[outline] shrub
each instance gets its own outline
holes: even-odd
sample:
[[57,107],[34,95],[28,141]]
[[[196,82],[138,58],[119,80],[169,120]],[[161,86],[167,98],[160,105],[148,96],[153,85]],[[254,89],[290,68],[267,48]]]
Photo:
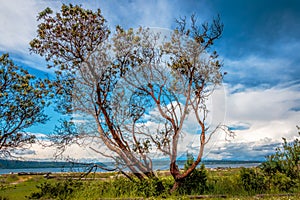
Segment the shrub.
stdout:
[[219,171],[221,172],[217,172],[211,173],[211,174],[208,178],[208,189],[206,193],[213,194],[219,194],[238,195],[242,195],[245,193],[244,192],[240,178],[240,177],[238,173],[231,174],[233,173],[228,174],[227,171]]
[[62,182],[51,183],[47,182],[46,182],[39,185],[36,187],[40,190],[37,192],[35,192],[31,194],[28,198],[31,199],[50,198],[62,199],[63,200],[69,198],[70,196],[74,191],[79,189],[82,185],[82,183],[78,181],[66,180]]
[[165,195],[169,192],[168,191],[164,185],[161,179],[155,178],[153,179],[149,179],[137,182],[136,186],[137,188],[137,195],[140,196],[146,197],[157,196],[167,196]]
[[240,176],[241,180],[244,190],[248,192],[249,194],[260,193],[264,192],[266,189],[265,181],[264,179],[264,175],[257,170],[259,169],[246,168],[242,168],[240,172]]
[[147,179],[142,181],[135,179],[132,181],[124,177],[120,177],[105,181],[99,181],[95,180],[90,182],[84,182],[84,190],[76,192],[75,199],[79,199],[84,197],[84,199],[92,199],[101,197],[102,198],[118,198],[139,197],[155,197],[159,196],[162,198],[168,197],[170,190],[173,184],[173,179],[164,177],[164,178]]
[[[179,194],[203,194],[204,192],[207,188],[207,172],[203,163],[200,168],[201,169],[196,169],[186,178],[184,180],[178,190]],[[187,154],[187,160],[184,167],[184,170],[187,170],[189,167],[194,161],[194,159],[192,155],[191,154]]]
[[272,189],[273,191],[277,191],[279,192],[283,191],[287,192],[288,191],[294,186],[295,182],[289,177],[285,174],[284,173],[276,172],[276,173],[273,177],[272,181],[273,185],[272,183],[273,188]]
[[17,174],[9,174],[11,175],[7,175],[6,182],[9,183],[15,182],[19,180],[19,178]]
[[[269,190],[282,191],[289,191],[290,189],[298,187],[300,183],[300,141],[297,137],[293,142],[289,142],[283,137],[283,142],[281,147],[276,148],[274,155],[267,156],[267,160],[260,165],[260,167],[264,173],[266,177],[268,184]],[[300,127],[297,126],[298,130],[298,134],[300,135]]]

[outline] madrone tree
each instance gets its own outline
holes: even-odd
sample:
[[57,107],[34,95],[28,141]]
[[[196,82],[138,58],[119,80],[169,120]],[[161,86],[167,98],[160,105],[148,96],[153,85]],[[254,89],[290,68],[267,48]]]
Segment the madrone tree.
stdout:
[[[129,106],[128,113],[134,113],[134,118],[131,127],[126,126],[126,130],[130,130],[133,136],[138,134],[142,138],[138,145],[148,142],[153,145],[151,147],[162,154],[168,156],[170,160],[170,171],[175,181],[172,191],[175,191],[200,163],[203,155],[205,145],[209,140],[212,134],[219,128],[226,130],[222,125],[218,126],[209,133],[206,124],[208,109],[206,105],[206,101],[213,91],[215,87],[221,83],[223,76],[221,72],[221,63],[218,59],[217,51],[208,52],[214,41],[220,37],[224,26],[220,23],[219,18],[215,19],[211,25],[205,24],[199,27],[194,16],[191,16],[191,27],[187,29],[187,23],[185,19],[178,20],[178,27],[169,35],[162,36],[161,34],[142,28],[136,31],[130,29],[127,31],[117,27],[117,33],[113,39],[114,43],[113,45],[116,58],[114,62],[117,68],[125,69],[126,73],[120,85],[122,89],[117,87],[114,89],[120,92],[115,92],[119,98],[119,103],[122,99],[126,99],[126,92],[130,94]],[[184,137],[185,132],[189,131],[185,124],[193,117],[199,128],[198,133],[198,139],[195,143],[199,144],[199,148],[195,159],[185,171],[181,172],[177,164],[177,159],[179,155],[180,138]],[[142,149],[146,145],[141,145],[138,150]]]
[[[119,170],[128,169],[139,179],[155,177],[152,164],[152,158],[157,154],[168,156],[170,160],[170,171],[175,181],[173,191],[177,189],[186,177],[188,177],[200,162],[202,157],[205,145],[209,139],[205,122],[208,112],[206,105],[206,100],[214,88],[222,82],[221,64],[215,51],[208,53],[214,41],[221,36],[223,26],[218,18],[210,25],[206,23],[198,27],[195,17],[191,17],[191,25],[188,29],[185,18],[178,21],[178,28],[168,35],[163,35],[146,28],[133,29],[125,30],[118,26],[112,37],[99,10],[95,12],[71,5],[63,5],[60,12],[53,16],[51,9],[47,8],[39,14],[38,20],[42,21],[38,27],[38,36],[30,43],[31,51],[44,56],[57,71],[56,94],[64,101],[59,104],[59,108],[65,113],[76,113],[77,119],[69,122],[64,122],[57,135],[53,139],[59,146],[60,150],[64,150],[67,145],[77,142],[81,145],[87,145],[97,153],[115,160]],[[198,141],[199,147],[196,159],[183,174],[177,167],[178,147],[185,131],[185,125],[189,117],[195,118],[200,130]]]
[[117,109],[112,109],[114,103],[111,97],[116,84],[125,71],[119,67],[115,67],[110,54],[110,46],[108,39],[110,32],[106,26],[104,18],[99,9],[95,12],[81,8],[80,6],[69,5],[62,5],[61,12],[53,16],[50,7],[39,13],[38,20],[42,21],[38,27],[38,34],[37,38],[31,41],[31,51],[46,57],[46,61],[50,61],[49,67],[55,67],[57,76],[57,81],[53,84],[56,89],[55,93],[58,97],[57,103],[58,109],[65,114],[78,113],[87,123],[78,124],[75,128],[73,121],[64,121],[57,131],[57,136],[52,138],[58,146],[59,150],[63,151],[67,145],[74,143],[80,143],[82,138],[86,138],[89,141],[97,143],[96,147],[90,144],[91,149],[100,154],[115,160],[118,168],[122,171],[122,167],[126,166],[134,175],[140,179],[147,177],[154,177],[150,159],[143,154],[136,154],[125,137],[127,133],[123,132],[122,128],[115,116],[118,116]]
[[0,56],[0,150],[1,156],[10,155],[12,151],[19,149],[31,143],[35,142],[35,135],[26,132],[26,128],[39,123],[43,123],[47,120],[47,116],[44,114],[43,109],[47,104],[46,97],[48,93],[45,87],[44,81],[36,80],[36,78],[25,70],[15,65],[11,59],[10,59],[8,54],[4,54]]

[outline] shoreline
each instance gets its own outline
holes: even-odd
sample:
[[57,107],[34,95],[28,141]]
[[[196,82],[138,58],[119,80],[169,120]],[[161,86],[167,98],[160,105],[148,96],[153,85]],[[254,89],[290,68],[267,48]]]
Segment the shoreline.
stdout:
[[[22,175],[38,175],[57,174],[74,174],[79,173],[81,174],[87,172],[82,168],[21,168],[19,169],[0,169],[0,176],[3,175],[13,174]],[[213,167],[209,165],[205,165],[205,169],[209,171],[223,171],[233,169],[239,169],[243,167],[246,168],[250,168],[260,166],[258,165],[262,163],[250,163],[246,165],[244,164],[218,165],[214,165]],[[106,171],[101,169],[101,170],[92,171],[91,173],[102,174],[112,174],[119,173],[119,171]],[[163,174],[169,173],[169,169],[165,168],[163,169],[154,169],[153,171],[158,174],[164,173]],[[200,169],[200,166],[196,167]],[[182,167],[179,168],[183,169]]]

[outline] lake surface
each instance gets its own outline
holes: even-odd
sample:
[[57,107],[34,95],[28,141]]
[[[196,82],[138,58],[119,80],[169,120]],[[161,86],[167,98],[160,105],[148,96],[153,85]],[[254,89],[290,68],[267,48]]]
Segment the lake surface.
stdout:
[[[60,167],[58,168],[32,168],[12,169],[0,169],[0,174],[4,174],[17,173],[23,172],[30,173],[30,172],[37,173],[45,173],[49,172],[53,173],[72,172],[83,172],[86,170],[83,168],[75,167],[69,168],[71,167]],[[233,168],[244,167],[246,168],[255,167],[262,163],[258,162],[226,162],[222,161],[218,162],[214,161],[215,162],[204,162],[206,168]],[[169,169],[168,162],[157,162],[157,161],[152,165],[154,166],[154,170],[167,170]],[[185,161],[180,162],[179,160],[178,164],[180,168],[183,168]],[[99,168],[98,167],[97,172],[107,172],[104,170]]]

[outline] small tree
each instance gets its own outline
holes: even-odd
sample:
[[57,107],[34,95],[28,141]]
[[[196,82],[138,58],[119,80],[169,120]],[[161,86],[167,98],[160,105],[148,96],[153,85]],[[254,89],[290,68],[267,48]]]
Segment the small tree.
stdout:
[[[267,161],[263,162],[260,167],[267,177],[270,189],[273,183],[275,187],[279,187],[283,189],[287,190],[296,184],[300,184],[300,141],[298,137],[294,141],[290,142],[287,141],[286,138],[283,138],[283,142],[281,147],[276,148],[276,153],[266,157]],[[300,136],[300,129],[297,125],[298,133]],[[282,183],[280,186],[280,181]]]
[[7,153],[10,154],[10,151],[28,144],[35,142],[35,135],[26,133],[25,129],[31,126],[39,123],[43,123],[47,120],[47,116],[43,113],[43,109],[46,105],[46,97],[48,93],[45,87],[45,82],[36,80],[34,76],[30,74],[25,70],[15,65],[12,60],[10,60],[8,54],[3,54],[0,58],[0,149],[2,155]]

